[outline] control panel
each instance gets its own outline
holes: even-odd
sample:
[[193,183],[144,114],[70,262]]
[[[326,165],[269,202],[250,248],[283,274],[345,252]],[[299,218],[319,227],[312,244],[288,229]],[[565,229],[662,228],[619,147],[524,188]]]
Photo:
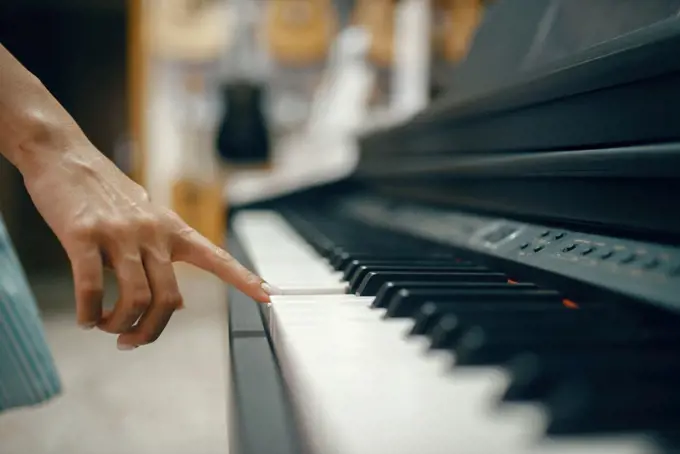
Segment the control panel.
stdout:
[[410,205],[391,206],[387,208],[378,200],[352,200],[348,207],[352,214],[371,224],[403,231],[437,241],[507,259],[609,289],[680,311],[680,248],[669,246],[604,236],[571,230],[559,229],[505,219],[483,217]]

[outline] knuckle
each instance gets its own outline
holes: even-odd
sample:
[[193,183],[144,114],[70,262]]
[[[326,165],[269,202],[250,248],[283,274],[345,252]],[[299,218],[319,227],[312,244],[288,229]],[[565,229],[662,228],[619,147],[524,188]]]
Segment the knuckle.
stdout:
[[233,265],[231,264],[237,263],[235,258],[222,248],[215,246],[215,253],[218,258],[224,263],[228,265]]
[[246,283],[249,285],[259,285],[262,283],[262,279],[258,276],[248,270],[246,278]]
[[144,236],[152,236],[156,234],[159,230],[161,226],[160,221],[156,217],[149,215],[139,215],[134,221],[135,228]]
[[173,310],[179,309],[183,304],[183,299],[181,295],[177,292],[173,292],[165,295],[160,299],[159,304],[166,308]]
[[75,237],[82,240],[86,240],[91,239],[94,235],[99,229],[101,224],[98,220],[89,218],[87,219],[82,219],[78,220],[73,224],[72,229],[73,233]]
[[144,188],[140,186],[140,191],[141,189],[140,195],[143,201],[146,202],[151,202],[151,198],[149,194]]
[[136,310],[143,310],[150,306],[152,297],[150,290],[137,290],[131,298],[129,302],[130,308]]
[[183,225],[177,229],[175,233],[175,234],[178,239],[188,241],[192,239],[196,232],[193,228],[187,225]]
[[104,224],[102,228],[108,233],[108,235],[116,239],[122,236],[126,236],[132,229],[130,223],[122,219],[108,219]]
[[184,221],[181,217],[180,215],[173,211],[168,209],[168,210],[163,211],[162,215],[164,219],[168,221],[168,222],[178,226],[186,226],[185,222]]

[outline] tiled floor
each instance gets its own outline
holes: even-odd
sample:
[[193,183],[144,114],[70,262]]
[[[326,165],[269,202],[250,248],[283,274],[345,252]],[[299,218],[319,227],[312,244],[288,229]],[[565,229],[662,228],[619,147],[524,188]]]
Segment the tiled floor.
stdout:
[[96,331],[81,331],[75,325],[72,304],[72,289],[68,276],[41,278],[34,281],[34,289],[45,310],[45,325],[65,386],[64,395],[43,407],[21,410],[0,416],[0,454],[223,454],[228,452],[227,433],[227,343],[225,287],[215,279],[197,270],[182,267],[177,270],[185,300],[186,308],[175,315],[165,332],[155,344],[132,352],[119,352],[115,346],[115,337]]

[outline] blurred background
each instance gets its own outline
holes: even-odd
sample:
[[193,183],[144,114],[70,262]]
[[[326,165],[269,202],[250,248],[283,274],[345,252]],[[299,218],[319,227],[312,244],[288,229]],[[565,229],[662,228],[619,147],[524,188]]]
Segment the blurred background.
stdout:
[[[491,87],[514,75],[679,13],[679,0],[134,0],[3,0],[0,4],[0,41],[31,71],[37,75],[78,122],[95,145],[131,177],[146,187],[154,200],[177,211],[189,223],[219,245],[224,241],[226,208],[341,178],[351,173],[357,158],[356,139],[360,134],[406,121],[445,94],[459,94]],[[85,453],[223,453],[227,451],[226,311],[224,286],[203,273],[183,268],[178,271],[187,305],[156,344],[130,354],[116,351],[115,340],[99,333],[82,333],[75,328],[71,279],[64,252],[33,206],[16,171],[3,160],[0,164],[0,208],[43,310],[47,332],[66,385],[64,396],[44,407],[19,411],[0,418],[0,454]],[[106,298],[115,301],[115,282]]]

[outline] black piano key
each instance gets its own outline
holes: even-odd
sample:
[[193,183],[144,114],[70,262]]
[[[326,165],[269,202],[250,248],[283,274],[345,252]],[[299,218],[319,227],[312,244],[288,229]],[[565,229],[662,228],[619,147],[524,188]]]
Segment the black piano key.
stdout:
[[432,349],[453,349],[464,335],[473,327],[486,319],[485,325],[499,326],[504,329],[509,324],[519,324],[524,329],[543,330],[550,330],[545,324],[551,323],[550,317],[560,317],[560,326],[568,324],[573,329],[578,329],[576,322],[582,323],[589,319],[588,315],[571,310],[553,302],[540,302],[517,304],[509,304],[505,302],[486,302],[475,304],[442,302],[427,302],[420,309],[409,315],[415,319],[415,323],[409,334],[414,335],[426,335],[430,337]]
[[384,232],[376,233],[360,227],[354,227],[354,231],[350,233],[345,232],[341,235],[337,235],[333,238],[334,246],[333,254],[352,253],[360,255],[365,254],[392,256],[434,257],[453,258],[450,251],[440,246],[435,246],[431,243],[427,242],[419,241],[412,237],[399,237],[392,233],[386,234]]
[[484,313],[474,312],[474,307],[466,313],[456,311],[443,315],[440,320],[433,328],[430,333],[432,349],[457,349],[467,334],[475,329],[483,330],[484,333],[501,331],[506,332],[514,330],[521,333],[520,335],[534,338],[538,341],[543,338],[560,334],[568,334],[580,332],[592,326],[592,315],[582,311],[577,311],[554,305],[554,310],[547,310],[524,312],[520,310],[513,311],[513,305],[502,312],[488,311]]
[[[483,311],[489,313],[488,309],[484,311],[484,306],[492,305],[496,307],[505,305],[516,306],[512,302],[503,298],[504,294],[496,294],[495,298],[487,292],[521,292],[525,293],[530,291],[543,292],[531,284],[523,284],[519,287],[504,283],[472,283],[462,282],[451,286],[445,289],[449,294],[447,298],[420,299],[405,299],[395,298],[387,307],[385,318],[392,318],[414,317],[421,306],[427,302],[432,302],[438,305],[440,309],[449,312],[468,309],[474,312]],[[549,301],[554,305],[554,301]]]
[[423,261],[428,260],[455,260],[453,256],[445,253],[430,253],[414,251],[409,253],[408,251],[402,251],[395,253],[392,248],[386,249],[376,249],[374,245],[361,247],[337,247],[329,256],[329,263],[335,270],[340,271],[346,269],[354,260],[383,260],[388,261],[392,259],[399,260],[412,258],[415,261],[419,260]]
[[605,304],[590,303],[579,309],[574,309],[552,298],[548,298],[544,301],[526,302],[522,301],[502,304],[495,303],[489,304],[485,303],[472,305],[458,302],[449,302],[443,301],[439,303],[439,309],[447,314],[459,317],[468,327],[479,326],[486,330],[505,331],[511,335],[523,324],[529,323],[554,324],[563,324],[564,321],[577,320],[592,326],[607,322],[618,322],[616,329],[625,329],[632,330],[636,321],[621,314],[613,313],[610,307]]
[[590,377],[598,375],[613,377],[622,375],[640,377],[647,377],[669,375],[678,376],[680,372],[680,363],[678,359],[678,353],[675,349],[667,351],[634,349],[616,350],[598,350],[591,349],[581,352],[545,354],[526,353],[512,359],[506,366],[512,380],[503,397],[504,401],[534,400],[545,397],[552,387],[569,377]]
[[[469,305],[446,302],[447,301],[433,302],[428,301],[422,304],[422,306],[414,305],[417,309],[409,315],[414,319],[414,325],[407,335],[412,336],[430,334],[444,316],[451,315],[455,315],[456,312],[460,312],[460,307],[466,307],[469,311]],[[496,314],[497,310],[501,305],[494,303],[491,309],[484,302],[487,311],[491,311]],[[471,309],[478,313],[479,309]],[[493,315],[502,317],[503,314]],[[535,302],[530,305],[537,305]],[[547,307],[542,310],[548,310]],[[551,306],[555,305],[553,302]]]
[[445,313],[445,312],[439,309],[436,303],[432,302],[425,302],[417,311],[414,318],[415,322],[412,328],[408,333],[410,336],[423,335],[431,331]]
[[470,315],[474,315],[476,320],[485,314],[489,317],[499,319],[518,319],[524,317],[535,317],[547,312],[555,312],[560,313],[573,310],[553,301],[513,304],[484,303],[472,305],[464,303],[443,301],[431,302],[427,301],[412,316],[416,322],[408,335],[420,335],[429,334],[442,317],[449,315],[460,317],[466,321]]
[[[541,318],[547,315],[558,314],[575,311],[553,298],[549,298],[545,301],[524,302],[509,304],[488,303],[468,304],[463,302],[439,301],[425,302],[412,316],[416,322],[409,334],[414,335],[428,334],[438,321],[445,315],[452,315],[462,318],[468,325],[472,322],[479,323],[485,320],[497,320],[503,323],[512,323],[516,320]],[[610,309],[608,304],[594,303],[589,303],[582,306],[582,310],[588,310],[591,317],[599,317],[603,311],[605,312]]]
[[453,287],[455,288],[459,282],[481,283],[508,283],[505,275],[501,273],[472,273],[456,278],[452,278],[444,282],[430,282],[414,281],[410,280],[401,282],[397,285],[392,282],[386,282],[378,291],[372,304],[372,307],[381,307],[386,308],[392,299],[400,290],[407,289],[411,291],[430,289],[428,290],[444,290]]
[[[393,317],[398,318],[409,317],[413,318],[415,322],[413,334],[428,334],[429,330],[425,331],[419,326],[422,322],[430,325],[445,316],[456,316],[468,327],[487,320],[491,323],[507,324],[527,318],[534,320],[547,317],[547,314],[568,312],[572,311],[550,298],[543,301],[523,302],[509,302],[505,299],[491,300],[485,300],[477,302],[463,299],[458,301],[445,299],[430,301],[415,301],[406,305],[391,305],[384,317]],[[426,311],[421,315],[420,310],[427,306]],[[432,318],[429,322],[420,318]],[[462,289],[465,285],[461,285],[458,289]]]
[[394,258],[382,258],[378,259],[374,258],[358,258],[353,260],[342,269],[343,273],[343,280],[350,281],[353,277],[355,272],[361,267],[389,267],[393,266],[412,267],[416,268],[420,267],[437,266],[474,266],[470,262],[458,261],[452,258],[426,259],[419,257],[402,258],[396,257]]
[[405,313],[401,310],[406,309],[406,315],[409,311],[408,307],[417,304],[421,305],[427,302],[447,301],[454,303],[477,305],[485,303],[502,305],[523,302],[527,303],[538,302],[554,302],[559,305],[559,295],[554,291],[536,289],[532,284],[509,284],[500,288],[478,289],[461,289],[457,287],[450,289],[443,288],[423,289],[401,288],[383,307],[387,307],[387,316],[394,316]]
[[421,276],[427,273],[435,274],[454,273],[481,273],[489,271],[482,267],[454,265],[433,265],[431,266],[362,266],[357,269],[351,277],[349,281],[350,288],[354,292],[358,291],[367,276],[379,273],[383,274],[387,274],[391,273],[401,278],[400,280],[404,280],[411,274]]
[[546,433],[550,435],[562,435],[600,433],[638,432],[656,430],[672,430],[680,427],[680,392],[677,385],[679,376],[670,377],[666,380],[662,379],[654,379],[640,380],[635,377],[617,376],[599,380],[574,380],[561,386],[547,399],[543,403],[549,415],[549,422]]
[[350,292],[354,293],[361,296],[376,296],[381,287],[388,282],[397,282],[413,281],[422,282],[463,283],[468,282],[483,285],[495,286],[499,285],[508,286],[507,282],[494,283],[490,282],[486,283],[483,281],[479,282],[475,278],[478,273],[474,272],[447,271],[435,272],[424,271],[404,272],[378,272],[369,272],[360,283],[354,287],[350,286]]
[[554,330],[551,334],[536,333],[526,330],[520,330],[516,327],[496,331],[478,326],[468,329],[455,347],[457,364],[470,365],[499,364],[508,361],[512,356],[525,351],[552,352],[571,351],[593,347],[619,349],[635,346],[651,348],[665,348],[671,346],[680,347],[680,332],[676,332],[665,330],[656,333],[652,332],[633,333],[624,329],[619,332],[614,326],[607,329],[607,324],[601,324],[601,332],[593,329],[582,329],[571,331]]
[[336,270],[341,269],[345,264],[354,259],[354,257],[360,255],[361,253],[360,251],[352,250],[347,250],[340,247],[336,247],[329,256],[329,262],[331,266]]
[[[462,300],[450,300],[444,299],[431,301],[443,315],[454,315],[460,317],[468,324],[498,324],[504,326],[512,326],[519,321],[526,319],[534,320],[547,319],[555,314],[577,312],[549,295],[541,300],[540,296],[546,291],[535,289],[534,293],[538,292],[539,298],[523,300],[509,301],[503,298],[496,300],[486,300],[478,302]],[[595,317],[596,311],[600,310],[596,305],[588,310],[588,316],[584,312],[583,317]],[[527,285],[527,289],[532,289],[531,284],[522,284]]]

